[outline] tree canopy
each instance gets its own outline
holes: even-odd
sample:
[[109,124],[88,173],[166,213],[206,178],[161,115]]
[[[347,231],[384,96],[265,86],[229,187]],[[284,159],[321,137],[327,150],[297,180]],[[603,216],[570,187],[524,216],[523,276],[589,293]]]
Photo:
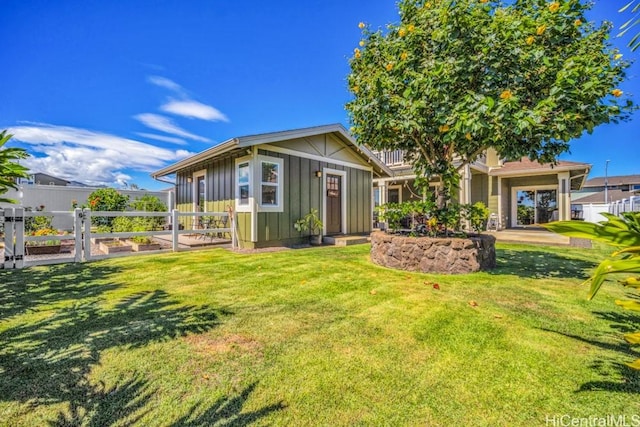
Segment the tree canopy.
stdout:
[[630,65],[608,42],[611,26],[608,22],[598,26],[585,20],[585,11],[590,7],[579,0],[520,0],[507,4],[485,0],[401,0],[399,4],[400,22],[375,31],[360,22],[363,36],[350,61],[349,89],[355,97],[346,104],[352,125],[351,130],[358,142],[380,150],[403,149],[421,183],[437,175],[441,179],[446,201],[458,184],[461,166],[472,162],[490,147],[494,147],[502,158],[518,159],[524,156],[542,162],[555,162],[558,156],[569,149],[569,142],[601,124],[628,118],[633,106],[632,102],[618,87],[625,77],[625,69]]
[[[28,154],[24,149],[18,148],[8,148],[4,145],[10,140],[13,135],[8,134],[6,130],[0,131],[0,196],[6,193],[10,188],[14,189],[18,189],[16,178],[28,178],[28,168],[19,164],[18,160],[27,158]],[[0,197],[0,202],[11,203],[16,203],[16,200]]]

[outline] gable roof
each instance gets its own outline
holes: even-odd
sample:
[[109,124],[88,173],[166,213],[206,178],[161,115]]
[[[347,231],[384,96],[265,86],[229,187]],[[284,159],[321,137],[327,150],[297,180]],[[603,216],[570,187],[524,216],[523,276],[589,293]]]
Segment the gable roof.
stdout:
[[[611,186],[622,185],[636,184],[640,184],[640,173],[635,175],[611,176],[607,176],[607,185]],[[605,177],[595,177],[590,179],[585,182],[584,187],[601,187],[605,186]]]
[[328,133],[332,133],[336,135],[366,162],[372,164],[376,173],[390,176],[392,172],[379,158],[364,145],[358,145],[355,140],[341,124],[326,125],[303,128],[284,131],[265,133],[232,138],[210,148],[175,163],[157,171],[150,173],[154,179],[174,173],[181,169],[185,168],[201,161],[216,157],[236,149],[251,147],[256,145],[267,144],[275,142],[324,134]]

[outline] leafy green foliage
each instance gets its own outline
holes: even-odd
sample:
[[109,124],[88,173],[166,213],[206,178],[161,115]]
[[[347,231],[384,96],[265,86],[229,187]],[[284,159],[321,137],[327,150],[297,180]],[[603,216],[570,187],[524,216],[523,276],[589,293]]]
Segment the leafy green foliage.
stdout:
[[[129,208],[135,211],[152,212],[167,212],[167,206],[156,196],[145,194],[144,196],[137,198],[129,203]],[[165,218],[159,216],[157,217],[134,217],[134,228],[138,228],[132,231],[150,231],[160,229],[162,228],[165,222]],[[137,240],[133,240],[139,243],[146,243],[139,239]]]
[[323,227],[323,223],[319,218],[317,209],[313,208],[311,211],[302,218],[298,219],[294,224],[294,228],[299,232],[309,231],[311,236],[318,235]]
[[[640,274],[640,212],[626,212],[620,217],[609,214],[602,214],[608,219],[598,224],[568,221],[545,224],[544,226],[551,231],[570,236],[590,239],[606,243],[619,248],[599,264],[591,276],[585,283],[590,283],[589,300],[597,294],[605,280],[612,275],[619,275]],[[618,282],[624,286],[636,289],[640,289],[640,277],[628,276]],[[617,300],[616,304],[628,310],[640,311],[640,303],[634,300]],[[625,339],[632,344],[640,344],[640,331],[632,334],[626,334]],[[628,366],[640,370],[640,358]]]
[[[13,135],[8,134],[6,130],[0,131],[0,196],[5,193],[10,189],[18,189],[16,182],[16,178],[29,178],[28,169],[16,162],[19,160],[27,158],[29,155],[24,149],[18,148],[8,148],[3,146],[10,140]],[[16,203],[16,200],[0,197],[0,202],[9,203]]]
[[388,203],[377,207],[380,219],[386,221],[391,232],[397,232],[403,228],[409,229],[412,234],[425,234],[430,236],[447,235],[451,232],[455,235],[464,233],[463,221],[467,221],[473,231],[478,232],[483,230],[489,215],[489,210],[481,201],[472,205],[453,203],[439,207],[431,200],[399,203]]
[[602,124],[628,118],[634,104],[617,87],[623,80],[629,63],[620,59],[607,40],[611,27],[608,23],[598,26],[585,20],[585,13],[590,6],[578,0],[553,1],[527,0],[506,3],[471,0],[403,0],[399,2],[400,22],[388,26],[386,30],[373,31],[362,23],[363,38],[350,61],[351,73],[348,77],[348,85],[355,98],[346,104],[352,124],[351,130],[359,142],[380,150],[403,149],[422,185],[437,175],[444,185],[438,202],[446,204],[459,182],[461,167],[473,161],[490,147],[494,147],[502,158],[515,159],[525,156],[543,162],[554,162],[558,155],[568,150],[570,141]]
[[[88,197],[87,202],[90,209],[94,211],[124,211],[128,205],[129,200],[129,196],[121,194],[117,190],[109,188],[94,190]],[[91,220],[94,225],[111,227],[114,219],[113,217],[92,216]]]
[[[632,15],[630,19],[625,22],[620,28],[621,32],[620,32],[619,36],[621,36],[640,23],[640,3],[636,0],[632,0],[621,8],[618,12],[628,12]],[[640,45],[640,33],[636,33],[632,38],[628,44],[632,51],[635,51]]]
[[[52,218],[48,216],[40,215],[36,216],[25,216],[24,220],[25,222],[25,230],[27,234],[33,235],[37,232],[41,230],[49,230],[53,229],[52,222]],[[45,206],[40,206],[35,208],[35,211],[38,212],[44,211]],[[29,208],[25,208],[26,211],[33,211],[33,208],[27,207]]]

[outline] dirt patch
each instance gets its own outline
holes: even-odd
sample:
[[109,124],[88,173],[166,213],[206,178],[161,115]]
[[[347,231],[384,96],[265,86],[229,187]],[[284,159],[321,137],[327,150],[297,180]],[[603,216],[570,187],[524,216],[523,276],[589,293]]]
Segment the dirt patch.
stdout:
[[214,353],[221,354],[233,352],[254,353],[258,353],[262,351],[262,346],[258,341],[246,336],[235,334],[232,334],[221,337],[211,337],[207,335],[190,335],[184,340],[198,352],[208,354]]

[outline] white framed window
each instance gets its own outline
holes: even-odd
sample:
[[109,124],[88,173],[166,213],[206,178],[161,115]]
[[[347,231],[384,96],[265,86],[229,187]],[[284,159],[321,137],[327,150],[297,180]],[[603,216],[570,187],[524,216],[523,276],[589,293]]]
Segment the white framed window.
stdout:
[[264,156],[258,156],[258,160],[256,165],[257,169],[258,189],[258,202],[260,211],[275,212],[283,212],[283,187],[284,183],[283,164],[283,159],[279,158]]
[[236,159],[236,188],[235,190],[236,194],[235,199],[236,211],[243,212],[247,212],[251,211],[252,190],[251,185],[251,158],[242,158],[240,159]]

